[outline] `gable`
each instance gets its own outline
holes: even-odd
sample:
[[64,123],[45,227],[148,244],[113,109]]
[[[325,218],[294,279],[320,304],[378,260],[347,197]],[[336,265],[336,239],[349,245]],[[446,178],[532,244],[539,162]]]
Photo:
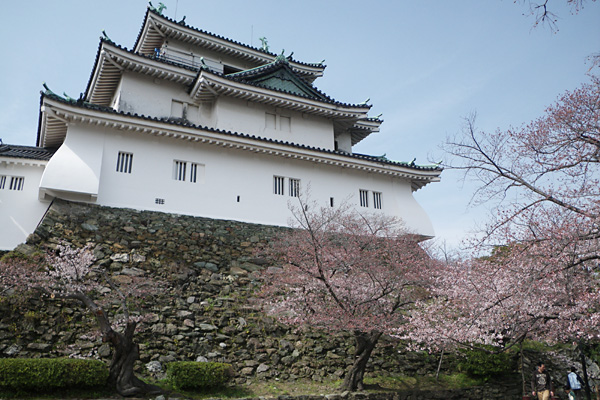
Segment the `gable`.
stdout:
[[292,94],[319,100],[327,100],[327,97],[322,94],[311,85],[297,75],[288,65],[287,61],[279,60],[261,67],[227,75],[228,78],[274,90],[287,92]]

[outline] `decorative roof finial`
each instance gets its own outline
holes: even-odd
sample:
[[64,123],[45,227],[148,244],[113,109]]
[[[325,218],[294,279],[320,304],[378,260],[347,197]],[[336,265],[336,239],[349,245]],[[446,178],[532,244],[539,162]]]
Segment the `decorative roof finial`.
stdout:
[[102,32],[103,37],[100,38],[104,40],[105,40],[111,43],[114,43],[108,36],[105,31],[104,29]]
[[276,57],[275,60],[275,61],[279,61],[286,62],[287,64],[287,59],[284,54],[285,53],[285,49],[282,49],[282,50],[281,54]]
[[150,10],[157,12],[158,14],[162,16],[162,11],[167,8],[162,2],[159,2],[159,6],[157,7],[155,7],[153,6],[151,1],[149,1],[149,6]]
[[367,105],[367,104],[370,100],[370,98],[367,98],[366,100],[358,104],[361,105]]
[[410,163],[409,165],[411,166],[415,166],[416,158],[416,156]]
[[63,96],[66,100],[70,102],[75,103],[77,100],[67,95],[66,92],[63,92]]
[[178,22],[178,24],[183,25],[185,25],[185,21],[186,17],[185,14],[182,19]]
[[262,37],[258,39],[260,40],[262,44],[261,48],[263,51],[268,52],[269,50],[268,42],[266,37]]
[[200,63],[202,68],[205,69],[203,68],[208,68],[208,66],[205,61],[204,58],[205,57],[200,57]]
[[293,50],[287,57],[288,60],[292,60],[292,57],[294,53]]
[[45,93],[43,94],[50,95],[56,95],[48,86],[45,81],[44,83],[42,84],[45,90]]
[[319,65],[323,65],[325,63],[325,59],[324,59],[317,64]]

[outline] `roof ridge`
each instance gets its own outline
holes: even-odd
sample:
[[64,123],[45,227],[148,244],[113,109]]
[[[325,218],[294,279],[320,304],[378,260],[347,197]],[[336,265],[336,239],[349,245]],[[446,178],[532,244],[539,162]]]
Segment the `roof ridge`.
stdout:
[[[305,80],[294,71],[288,64],[278,60],[264,65],[235,73],[225,75],[225,74],[215,72],[210,70],[209,72],[226,79],[234,81],[283,93],[314,100],[320,101],[331,104],[346,107],[352,107],[367,108],[369,109],[373,106],[366,104],[355,104],[338,101],[326,94],[310,83]],[[268,87],[260,84],[248,81],[244,79],[236,79],[236,76],[244,76],[243,73],[251,71],[257,71],[263,68],[267,71],[270,67],[274,69],[280,66],[286,68],[298,79],[299,79],[311,89],[317,93],[319,98],[316,98],[295,93],[281,89]]]
[[[265,54],[269,56],[277,57],[277,54],[258,47],[252,46],[226,37],[189,25],[182,20],[178,22],[171,18],[159,13],[158,12],[147,7],[146,15],[145,15],[143,23],[133,48],[138,46],[144,28],[145,22],[149,14],[151,13],[158,17],[162,18],[169,22],[176,24],[196,32],[210,36],[214,38],[224,40],[230,43],[248,48]],[[292,59],[294,63],[312,67],[323,68],[327,67],[322,63],[310,63]]]

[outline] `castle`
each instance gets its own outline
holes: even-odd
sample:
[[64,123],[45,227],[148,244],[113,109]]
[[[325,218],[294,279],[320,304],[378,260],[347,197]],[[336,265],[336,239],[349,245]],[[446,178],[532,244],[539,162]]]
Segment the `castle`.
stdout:
[[129,50],[114,43],[107,37],[101,38],[94,66],[84,94],[78,99],[57,95],[47,88],[42,92],[36,146],[0,145],[0,249],[8,250],[23,242],[43,217],[54,198],[84,203],[282,226],[287,225],[290,215],[289,204],[304,191],[309,190],[311,199],[328,208],[347,202],[360,210],[400,217],[411,232],[428,238],[435,235],[429,218],[413,197],[412,192],[440,179],[441,167],[391,161],[386,158],[353,153],[352,147],[380,129],[382,119],[368,116],[370,105],[340,103],[317,89],[313,82],[324,74],[325,64],[300,62],[289,55],[271,53],[265,40],[259,49],[195,28],[162,15],[161,10],[149,7],[133,49]]

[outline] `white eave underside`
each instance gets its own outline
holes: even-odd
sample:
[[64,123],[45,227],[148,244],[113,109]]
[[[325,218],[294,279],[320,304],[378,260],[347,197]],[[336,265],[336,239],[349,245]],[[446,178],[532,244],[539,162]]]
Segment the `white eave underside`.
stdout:
[[[142,54],[149,55],[153,54],[155,48],[160,48],[166,38],[171,38],[203,48],[217,52],[225,55],[229,55],[241,60],[247,61],[258,66],[274,62],[275,56],[258,51],[258,50],[201,32],[195,30],[161,18],[150,12],[144,26],[141,37],[134,51]],[[316,78],[323,76],[323,67],[312,66],[298,63],[292,60],[289,63],[291,68],[302,76],[308,81],[312,83]]]
[[[105,127],[138,133],[190,141],[289,158],[360,170],[380,174],[393,176],[410,180],[413,191],[420,189],[430,182],[438,182],[441,171],[437,170],[417,170],[398,165],[392,165],[370,160],[351,157],[345,157],[336,153],[323,152],[315,149],[297,147],[243,136],[231,135],[157,121],[151,121],[129,116],[71,106],[48,99],[44,99],[41,139],[39,146],[51,146],[58,147],[64,140],[68,123],[73,122]],[[56,129],[59,120],[63,126],[62,130]],[[48,120],[52,120],[52,125],[48,124]]]
[[0,155],[0,164],[15,165],[27,166],[40,167],[47,165],[48,161],[46,160],[39,160],[30,158],[20,157],[8,157]]
[[91,103],[103,106],[110,106],[114,95],[120,81],[122,72],[125,70],[148,75],[157,78],[175,82],[188,86],[192,84],[197,73],[184,68],[145,58],[121,49],[103,46],[100,52],[99,60],[94,74],[86,100]]

